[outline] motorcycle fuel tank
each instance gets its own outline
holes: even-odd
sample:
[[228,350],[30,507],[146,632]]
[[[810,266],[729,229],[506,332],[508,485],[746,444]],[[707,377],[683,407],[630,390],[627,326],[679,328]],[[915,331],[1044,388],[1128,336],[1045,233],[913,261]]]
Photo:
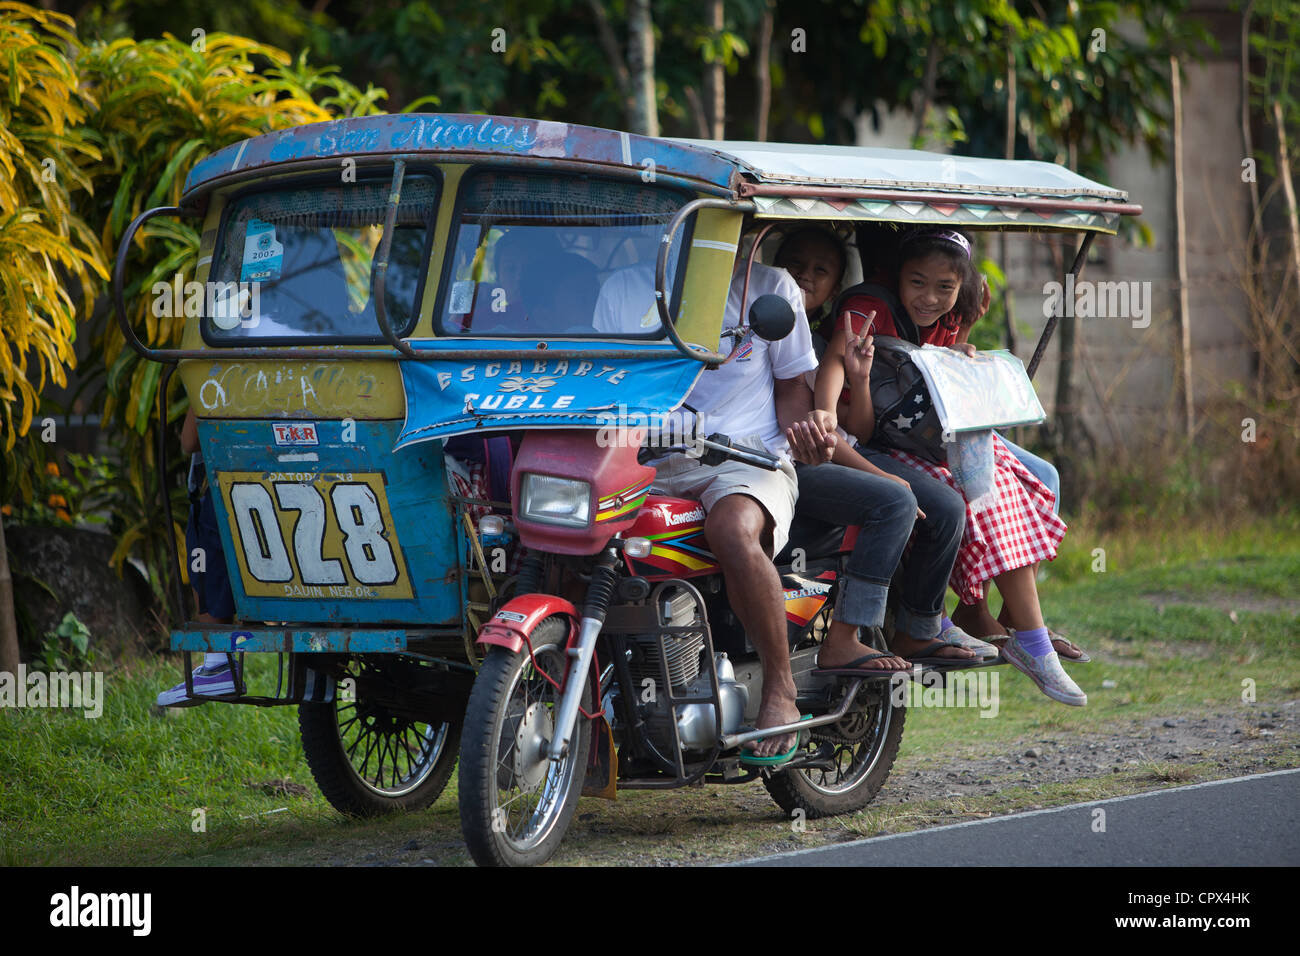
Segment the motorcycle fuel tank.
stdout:
[[625,532],[625,536],[646,538],[653,544],[650,555],[642,559],[626,557],[629,573],[651,580],[695,577],[717,572],[720,567],[704,536],[705,509],[699,501],[651,494],[646,499],[634,524]]

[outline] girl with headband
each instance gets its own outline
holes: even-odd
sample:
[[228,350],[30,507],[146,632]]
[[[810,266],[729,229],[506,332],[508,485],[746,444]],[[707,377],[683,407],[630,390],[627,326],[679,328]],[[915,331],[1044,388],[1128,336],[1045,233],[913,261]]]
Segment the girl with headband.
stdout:
[[[961,491],[947,468],[891,446],[877,426],[870,385],[875,335],[893,336],[920,345],[946,346],[973,356],[974,346],[958,342],[962,316],[977,316],[987,309],[988,290],[972,262],[970,239],[953,229],[927,228],[909,233],[900,241],[898,269],[891,287],[867,283],[846,291],[836,306],[837,327],[817,373],[816,407],[837,413],[840,424],[859,441],[865,458],[879,468],[910,481],[919,474],[936,478]],[[991,579],[1003,595],[1010,636],[1002,650],[1003,656],[1054,700],[1079,707],[1087,703],[1086,695],[1063,669],[1043,620],[1034,577],[1036,562],[1053,559],[1067,526],[1053,511],[1054,495],[1014,456],[997,436],[993,436],[995,493],[990,504],[967,510],[964,536],[949,582],[964,604],[977,604]],[[930,400],[924,389],[915,401],[925,404]],[[945,615],[940,636],[953,626]]]

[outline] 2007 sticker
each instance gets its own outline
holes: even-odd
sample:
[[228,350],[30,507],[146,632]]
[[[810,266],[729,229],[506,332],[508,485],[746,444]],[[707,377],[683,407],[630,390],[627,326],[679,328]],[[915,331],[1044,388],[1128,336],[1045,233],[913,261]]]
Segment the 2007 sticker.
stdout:
[[277,241],[275,228],[273,224],[255,218],[248,221],[244,246],[240,281],[274,281],[280,279],[283,257],[283,245]]

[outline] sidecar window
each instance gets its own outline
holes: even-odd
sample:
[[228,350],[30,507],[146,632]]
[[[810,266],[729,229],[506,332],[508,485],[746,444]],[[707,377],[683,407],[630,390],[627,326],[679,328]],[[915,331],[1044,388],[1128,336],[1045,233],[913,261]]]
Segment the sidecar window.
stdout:
[[[664,228],[689,197],[665,188],[582,177],[483,170],[468,176],[460,191],[454,246],[450,252],[440,303],[440,334],[486,336],[611,336],[662,337],[654,301],[654,269]],[[670,253],[667,286],[676,304],[682,236],[680,231]],[[653,311],[654,322],[640,320]]]
[[[203,334],[208,344],[219,345],[382,342],[372,297],[375,257],[383,232],[390,181],[384,177],[349,183],[255,190],[234,198],[225,214],[204,309]],[[419,296],[429,257],[439,191],[437,178],[428,174],[406,176],[396,217],[387,273],[385,301],[388,321],[398,334],[408,334],[417,316]]]

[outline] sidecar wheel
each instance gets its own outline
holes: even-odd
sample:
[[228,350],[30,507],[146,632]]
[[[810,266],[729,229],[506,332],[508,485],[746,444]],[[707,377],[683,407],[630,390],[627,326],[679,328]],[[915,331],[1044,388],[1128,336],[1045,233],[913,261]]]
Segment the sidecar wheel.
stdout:
[[[338,690],[337,681],[335,699],[328,703],[304,703],[299,705],[299,723],[305,759],[321,792],[335,809],[348,816],[369,817],[395,811],[422,810],[433,804],[445,789],[455,766],[461,730],[460,725],[452,722],[428,723],[396,714],[361,691],[350,700],[341,699]],[[344,679],[352,677],[354,687],[364,687],[372,663],[360,658],[349,661]]]
[[[563,645],[569,629],[566,619],[555,615],[542,622],[531,635],[532,658],[526,646],[518,653],[494,646],[483,661],[471,692],[466,716],[459,775],[459,804],[463,834],[474,861],[481,866],[522,866],[542,864],[556,852],[576,809],[587,764],[591,730],[589,720],[578,714],[569,754],[557,764],[549,760],[548,749],[561,696],[548,677],[559,683],[568,665]],[[584,681],[583,710],[592,711],[590,683]]]

